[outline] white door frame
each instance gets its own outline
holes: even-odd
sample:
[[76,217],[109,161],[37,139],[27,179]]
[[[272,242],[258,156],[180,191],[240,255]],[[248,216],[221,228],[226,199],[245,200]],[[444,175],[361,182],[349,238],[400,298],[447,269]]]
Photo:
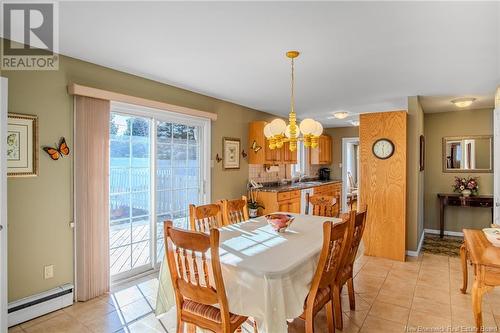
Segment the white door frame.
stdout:
[[[348,179],[346,165],[347,159],[346,161],[347,151],[347,144],[352,143],[359,142],[359,137],[345,137],[347,138],[342,138],[342,168],[341,166],[342,172],[342,202],[343,212],[348,212],[350,208],[347,205],[347,187]],[[359,196],[359,191],[358,194]]]
[[0,332],[7,332],[7,304],[8,300],[7,269],[7,187],[7,172],[6,147],[7,125],[7,110],[8,106],[7,102],[8,92],[8,79],[0,76],[0,230],[0,257]]
[[493,155],[494,165],[494,198],[495,206],[493,211],[495,224],[500,224],[500,87],[499,87],[496,94],[495,101],[495,108],[493,113],[494,147]]

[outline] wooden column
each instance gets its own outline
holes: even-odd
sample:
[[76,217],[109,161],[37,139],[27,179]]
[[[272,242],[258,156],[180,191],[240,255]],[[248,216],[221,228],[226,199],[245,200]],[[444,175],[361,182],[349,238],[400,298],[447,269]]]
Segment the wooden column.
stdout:
[[[360,142],[360,167],[361,171],[360,194],[360,205],[367,204],[368,208],[367,223],[363,239],[365,243],[365,254],[368,255],[404,261],[406,248],[406,205],[407,159],[406,155],[407,145],[407,111],[398,111],[396,112],[370,113],[361,115],[359,132]],[[390,139],[394,144],[395,148],[394,154],[390,158],[383,160],[377,158],[372,151],[372,147],[375,141],[382,138]]]

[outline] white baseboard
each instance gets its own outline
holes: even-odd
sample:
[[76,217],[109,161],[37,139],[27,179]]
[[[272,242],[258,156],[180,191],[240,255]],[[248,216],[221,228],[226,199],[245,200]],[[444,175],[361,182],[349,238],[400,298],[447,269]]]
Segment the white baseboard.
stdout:
[[420,240],[416,251],[406,251],[406,255],[414,257],[418,257],[420,253],[423,243],[425,234],[425,230],[421,233]]
[[[456,236],[463,237],[463,232],[449,231],[444,230],[444,235],[452,236]],[[433,234],[440,234],[440,230],[432,229],[424,229],[425,234],[426,233]]]
[[51,290],[16,301],[9,303],[8,308],[8,326],[10,327],[30,320],[71,305],[73,304],[73,285],[67,284],[60,287],[55,288]]

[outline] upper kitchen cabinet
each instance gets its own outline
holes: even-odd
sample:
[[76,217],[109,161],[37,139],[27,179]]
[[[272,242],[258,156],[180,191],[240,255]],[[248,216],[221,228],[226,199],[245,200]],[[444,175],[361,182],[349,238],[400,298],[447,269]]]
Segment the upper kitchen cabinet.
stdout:
[[328,164],[332,164],[332,138],[328,135],[323,134],[319,138],[319,144],[317,148],[310,148],[310,164],[317,165]]
[[264,127],[267,123],[264,121],[254,121],[249,123],[249,137],[248,144],[249,142],[248,164],[295,164],[297,161],[297,151],[290,152],[288,148],[288,143],[285,143],[281,149],[276,149],[272,150],[268,147],[268,143],[264,135]]
[[296,164],[297,162],[297,151],[293,151],[293,152],[289,150],[289,143],[287,142],[285,142],[282,149],[281,150],[282,158],[282,162],[285,164]]

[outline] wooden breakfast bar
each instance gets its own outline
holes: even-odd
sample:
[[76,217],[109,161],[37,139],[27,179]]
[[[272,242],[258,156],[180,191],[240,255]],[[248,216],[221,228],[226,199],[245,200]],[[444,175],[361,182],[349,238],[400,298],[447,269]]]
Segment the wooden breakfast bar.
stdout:
[[482,314],[482,296],[494,287],[500,285],[500,248],[493,246],[487,239],[482,230],[464,229],[464,242],[460,250],[463,275],[463,285],[460,291],[465,294],[467,290],[468,278],[467,263],[470,262],[474,270],[474,280],[471,291],[472,297],[472,306],[477,329],[480,330],[483,325]]

